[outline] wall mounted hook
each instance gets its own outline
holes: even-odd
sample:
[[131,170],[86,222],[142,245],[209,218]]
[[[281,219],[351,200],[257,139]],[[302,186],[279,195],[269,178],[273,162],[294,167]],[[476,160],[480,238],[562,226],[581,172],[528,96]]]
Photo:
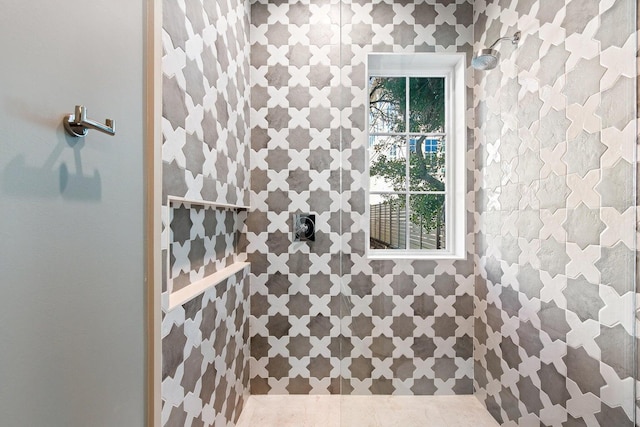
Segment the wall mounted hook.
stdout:
[[63,120],[64,127],[69,134],[74,137],[85,137],[89,129],[93,129],[111,135],[115,135],[115,121],[111,119],[106,119],[104,125],[98,122],[86,118],[86,113],[87,111],[85,107],[81,105],[77,105],[75,108],[75,113],[66,115]]

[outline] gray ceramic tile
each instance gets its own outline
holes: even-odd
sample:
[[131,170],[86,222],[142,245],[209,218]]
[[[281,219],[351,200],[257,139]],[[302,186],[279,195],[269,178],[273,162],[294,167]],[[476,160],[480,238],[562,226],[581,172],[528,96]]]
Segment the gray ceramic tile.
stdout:
[[539,0],[538,5],[538,12],[536,16],[540,21],[546,23],[550,23],[554,21],[556,17],[558,12],[562,9],[564,5],[554,0]]
[[564,362],[567,367],[567,377],[575,382],[582,393],[592,393],[596,396],[600,396],[600,388],[606,384],[603,377],[601,376],[599,362],[591,357],[582,346],[577,349],[571,347],[567,347],[567,354],[563,358]]
[[530,184],[534,181],[540,179],[540,172],[543,164],[538,154],[533,152],[532,150],[527,150],[520,158],[516,170],[518,174],[520,183],[526,184]]
[[582,33],[587,25],[594,17],[598,16],[598,4],[590,1],[575,0],[570,2],[569,2],[566,8],[566,14],[562,25],[566,30],[568,37],[574,33]]
[[526,408],[529,413],[539,414],[540,410],[544,407],[540,398],[539,390],[533,382],[531,377],[521,377],[517,384],[517,387],[519,391],[520,399],[525,405]]
[[499,198],[500,202],[500,206],[503,211],[513,211],[518,209],[522,196],[519,185],[514,183],[509,183],[501,187],[501,192]]
[[163,16],[162,26],[167,31],[170,36],[173,46],[181,48],[184,52],[186,43],[189,37],[187,32],[185,16],[184,12],[179,7],[177,2],[169,0],[165,0],[162,2],[163,10],[162,18]]
[[[289,8],[287,14],[288,20],[291,25],[295,25],[300,26],[309,23],[311,14],[309,10],[305,5],[299,3],[297,4],[292,4]],[[252,23],[254,21],[252,15]]]
[[191,353],[185,361],[183,379],[182,377],[181,385],[186,392],[194,392],[196,384],[201,378],[202,374],[202,365],[203,357],[200,347],[191,348]]
[[506,418],[511,421],[517,422],[522,415],[522,413],[519,408],[519,399],[515,397],[511,389],[503,387],[500,392],[499,395],[501,399],[502,406],[507,416]]
[[621,159],[611,168],[602,168],[602,180],[595,187],[601,197],[603,207],[615,207],[620,213],[625,211],[633,204],[633,167],[626,161]]
[[601,101],[597,111],[602,120],[602,128],[615,127],[620,130],[624,129],[635,117],[634,110],[630,106],[635,104],[635,100],[634,79],[621,76],[616,81],[612,87],[602,91],[601,96]]
[[571,193],[566,181],[566,177],[557,175],[552,172],[548,177],[541,179],[539,189],[537,193],[537,197],[540,201],[540,208],[544,209],[548,209],[552,212],[554,212],[559,208],[564,208],[566,205],[566,200]]
[[502,355],[502,359],[506,362],[508,367],[511,369],[518,369],[519,365],[522,361],[522,360],[519,354],[519,346],[515,344],[511,337],[506,337],[500,342],[500,347]]
[[415,23],[418,25],[426,26],[435,24],[435,20],[438,14],[436,10],[434,5],[426,2],[420,2],[415,5],[412,15]]
[[289,361],[289,359],[284,357],[280,355],[276,355],[269,358],[269,361],[266,366],[269,376],[277,379],[281,379],[289,376],[289,372],[291,368]]
[[[519,299],[519,292],[510,287],[506,286],[508,287],[503,287],[500,296],[500,300],[502,308],[507,316],[514,317],[518,317],[521,306]],[[520,287],[524,286],[523,285],[523,280],[520,280]]]
[[495,257],[491,257],[487,260],[485,268],[487,277],[487,280],[495,284],[501,283],[502,279],[503,271],[499,261]]
[[202,104],[205,95],[204,80],[203,74],[200,70],[196,61],[188,59],[186,61],[186,66],[184,69],[184,73],[186,81],[186,91],[194,103],[198,104]]
[[185,425],[186,421],[187,413],[184,409],[183,403],[177,407],[173,407],[170,414],[168,419],[164,425],[167,427],[181,427]]
[[538,374],[540,378],[541,388],[544,393],[546,393],[553,405],[561,405],[562,407],[566,407],[567,401],[571,396],[567,389],[566,376],[559,373],[555,365],[542,363]]
[[542,302],[538,316],[540,318],[542,330],[546,332],[552,340],[561,340],[562,342],[566,342],[566,335],[571,329],[566,319],[567,315],[566,310],[559,307],[553,302],[548,303]]
[[455,376],[455,372],[457,371],[457,367],[454,359],[450,358],[440,358],[435,361],[434,366],[434,371],[437,378],[451,378]]
[[439,44],[444,48],[447,48],[451,46],[455,46],[458,37],[458,33],[454,25],[446,24],[436,25],[436,29],[434,33],[434,37],[438,40]]
[[414,311],[414,315],[419,317],[426,318],[434,315],[435,308],[437,307],[433,296],[422,294],[424,295],[414,296],[414,301],[411,306]]
[[[454,14],[457,25],[461,25],[467,27],[473,24],[473,6],[471,2],[458,2]],[[419,5],[423,3],[416,2],[415,10],[417,10]],[[415,23],[418,24],[418,22]]]
[[576,138],[568,141],[567,153],[562,157],[568,168],[568,173],[576,173],[583,177],[591,170],[595,170],[600,168],[600,159],[602,155],[606,150],[606,146],[601,141],[600,133],[589,133],[583,130]]
[[570,259],[566,252],[566,244],[558,242],[553,238],[542,240],[537,256],[540,261],[541,269],[550,273],[552,277],[556,276],[558,274],[565,274],[566,270],[566,266]]
[[633,427],[634,423],[631,421],[622,408],[618,406],[614,407],[611,407],[604,403],[603,402],[601,411],[595,414],[596,420],[602,425],[612,425],[628,427]]
[[611,248],[603,247],[600,259],[594,264],[600,272],[602,284],[613,287],[619,295],[623,295],[633,290],[634,277],[632,272],[635,259],[634,253],[621,242]]
[[[537,74],[538,79],[542,85],[555,85],[559,77],[563,76],[566,72],[564,66],[558,64],[565,64],[570,55],[563,44],[557,45],[551,45],[548,52],[539,59],[540,63],[540,69]],[[547,10],[555,8],[553,5],[548,5]],[[559,6],[559,4],[553,0],[549,1]],[[540,12],[544,13],[541,6]],[[545,0],[541,0],[542,3]]]
[[535,210],[521,210],[519,214],[516,224],[518,227],[519,233],[519,237],[523,237],[528,240],[535,239],[539,237],[540,230],[543,224],[541,220],[539,211]]
[[172,209],[172,219],[170,225],[171,230],[173,234],[173,241],[178,243],[183,244],[187,241],[191,240],[191,228],[193,224],[191,218],[190,209],[184,205],[180,204],[177,208]]
[[602,361],[612,367],[613,367],[620,379],[624,379],[633,376],[634,365],[625,351],[621,351],[622,349],[631,348],[636,344],[634,339],[624,328],[620,323],[612,327],[601,326],[600,334],[594,339],[602,351]]
[[523,264],[520,268],[517,276],[519,284],[519,290],[526,295],[528,299],[536,298],[540,298],[540,290],[542,289],[543,285],[540,278],[540,274],[539,270],[534,268],[529,264]]
[[184,335],[184,330],[182,326],[179,327],[174,325],[167,336],[162,339],[167,345],[163,346],[162,367],[162,376],[163,380],[169,377],[173,377],[175,374],[178,367],[184,360],[184,346],[186,342],[186,338]]
[[517,332],[519,339],[519,345],[529,357],[539,357],[540,351],[544,348],[539,336],[541,332],[528,321],[526,322],[520,322]]
[[599,312],[605,305],[599,294],[599,286],[588,282],[582,275],[575,279],[568,278],[567,282],[567,286],[563,291],[567,301],[567,308],[575,313],[583,322],[589,319],[598,321]]
[[589,60],[583,59],[578,62],[575,67],[567,73],[567,80],[563,92],[567,97],[567,102],[570,104],[576,103],[581,105],[585,103],[589,97],[598,92],[600,88],[600,80],[606,71],[604,67],[600,65],[599,56]]
[[185,126],[186,117],[188,113],[185,104],[185,93],[181,90],[175,77],[163,75],[163,101],[163,117],[167,119],[170,122],[173,129]]
[[594,37],[600,41],[601,50],[607,49],[612,46],[622,48],[627,39],[636,29],[633,20],[628,19],[630,13],[637,5],[631,0],[624,0],[614,2],[611,7],[602,14],[600,20],[600,26]]
[[540,126],[536,135],[540,143],[540,147],[555,148],[560,143],[567,140],[567,131],[571,123],[567,118],[565,112],[553,109],[541,117]]
[[[516,64],[520,69],[529,70],[534,63],[540,60],[540,48],[542,44],[542,40],[534,34],[527,36],[524,42],[520,45],[519,45],[515,54],[516,60],[515,59]],[[506,45],[502,48],[512,49],[514,47]]]
[[437,337],[445,337],[454,336],[458,326],[456,322],[454,317],[444,315],[435,318],[433,328]]
[[567,233],[567,237],[568,241],[575,242],[583,249],[590,245],[599,245],[600,241],[600,235],[606,227],[600,218],[600,211],[595,209],[590,209],[582,203],[576,209],[567,209],[567,218],[563,225]]

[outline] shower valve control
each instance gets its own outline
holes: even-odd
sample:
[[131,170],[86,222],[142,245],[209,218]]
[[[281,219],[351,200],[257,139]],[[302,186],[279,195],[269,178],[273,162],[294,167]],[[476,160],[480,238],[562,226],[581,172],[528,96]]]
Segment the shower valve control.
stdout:
[[303,213],[299,214],[293,214],[293,242],[310,241],[315,241],[315,214]]

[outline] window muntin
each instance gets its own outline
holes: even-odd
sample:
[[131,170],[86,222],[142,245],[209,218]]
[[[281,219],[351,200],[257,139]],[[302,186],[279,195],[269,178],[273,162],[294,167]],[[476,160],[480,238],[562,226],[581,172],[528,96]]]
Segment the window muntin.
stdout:
[[370,159],[369,168],[371,180],[370,195],[372,213],[370,233],[370,248],[396,249],[405,250],[409,248],[446,250],[446,240],[444,236],[446,189],[446,152],[447,130],[445,101],[446,97],[446,77],[437,76],[423,77],[391,77],[374,75],[369,77],[370,109],[369,117]]
[[[369,105],[368,126],[369,186],[368,198],[369,230],[368,256],[376,258],[462,258],[466,255],[464,240],[466,229],[464,207],[464,140],[466,136],[464,122],[464,56],[459,54],[370,54],[369,59]],[[424,59],[436,59],[432,61],[419,63]]]

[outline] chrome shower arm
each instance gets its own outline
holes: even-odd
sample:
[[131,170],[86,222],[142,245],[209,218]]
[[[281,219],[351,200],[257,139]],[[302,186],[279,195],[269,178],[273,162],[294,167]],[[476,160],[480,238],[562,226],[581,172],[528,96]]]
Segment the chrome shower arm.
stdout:
[[490,46],[489,45],[489,49],[493,49],[499,42],[506,40],[510,40],[514,45],[518,43],[520,39],[521,34],[522,33],[518,31],[511,37],[502,37],[498,39]]

